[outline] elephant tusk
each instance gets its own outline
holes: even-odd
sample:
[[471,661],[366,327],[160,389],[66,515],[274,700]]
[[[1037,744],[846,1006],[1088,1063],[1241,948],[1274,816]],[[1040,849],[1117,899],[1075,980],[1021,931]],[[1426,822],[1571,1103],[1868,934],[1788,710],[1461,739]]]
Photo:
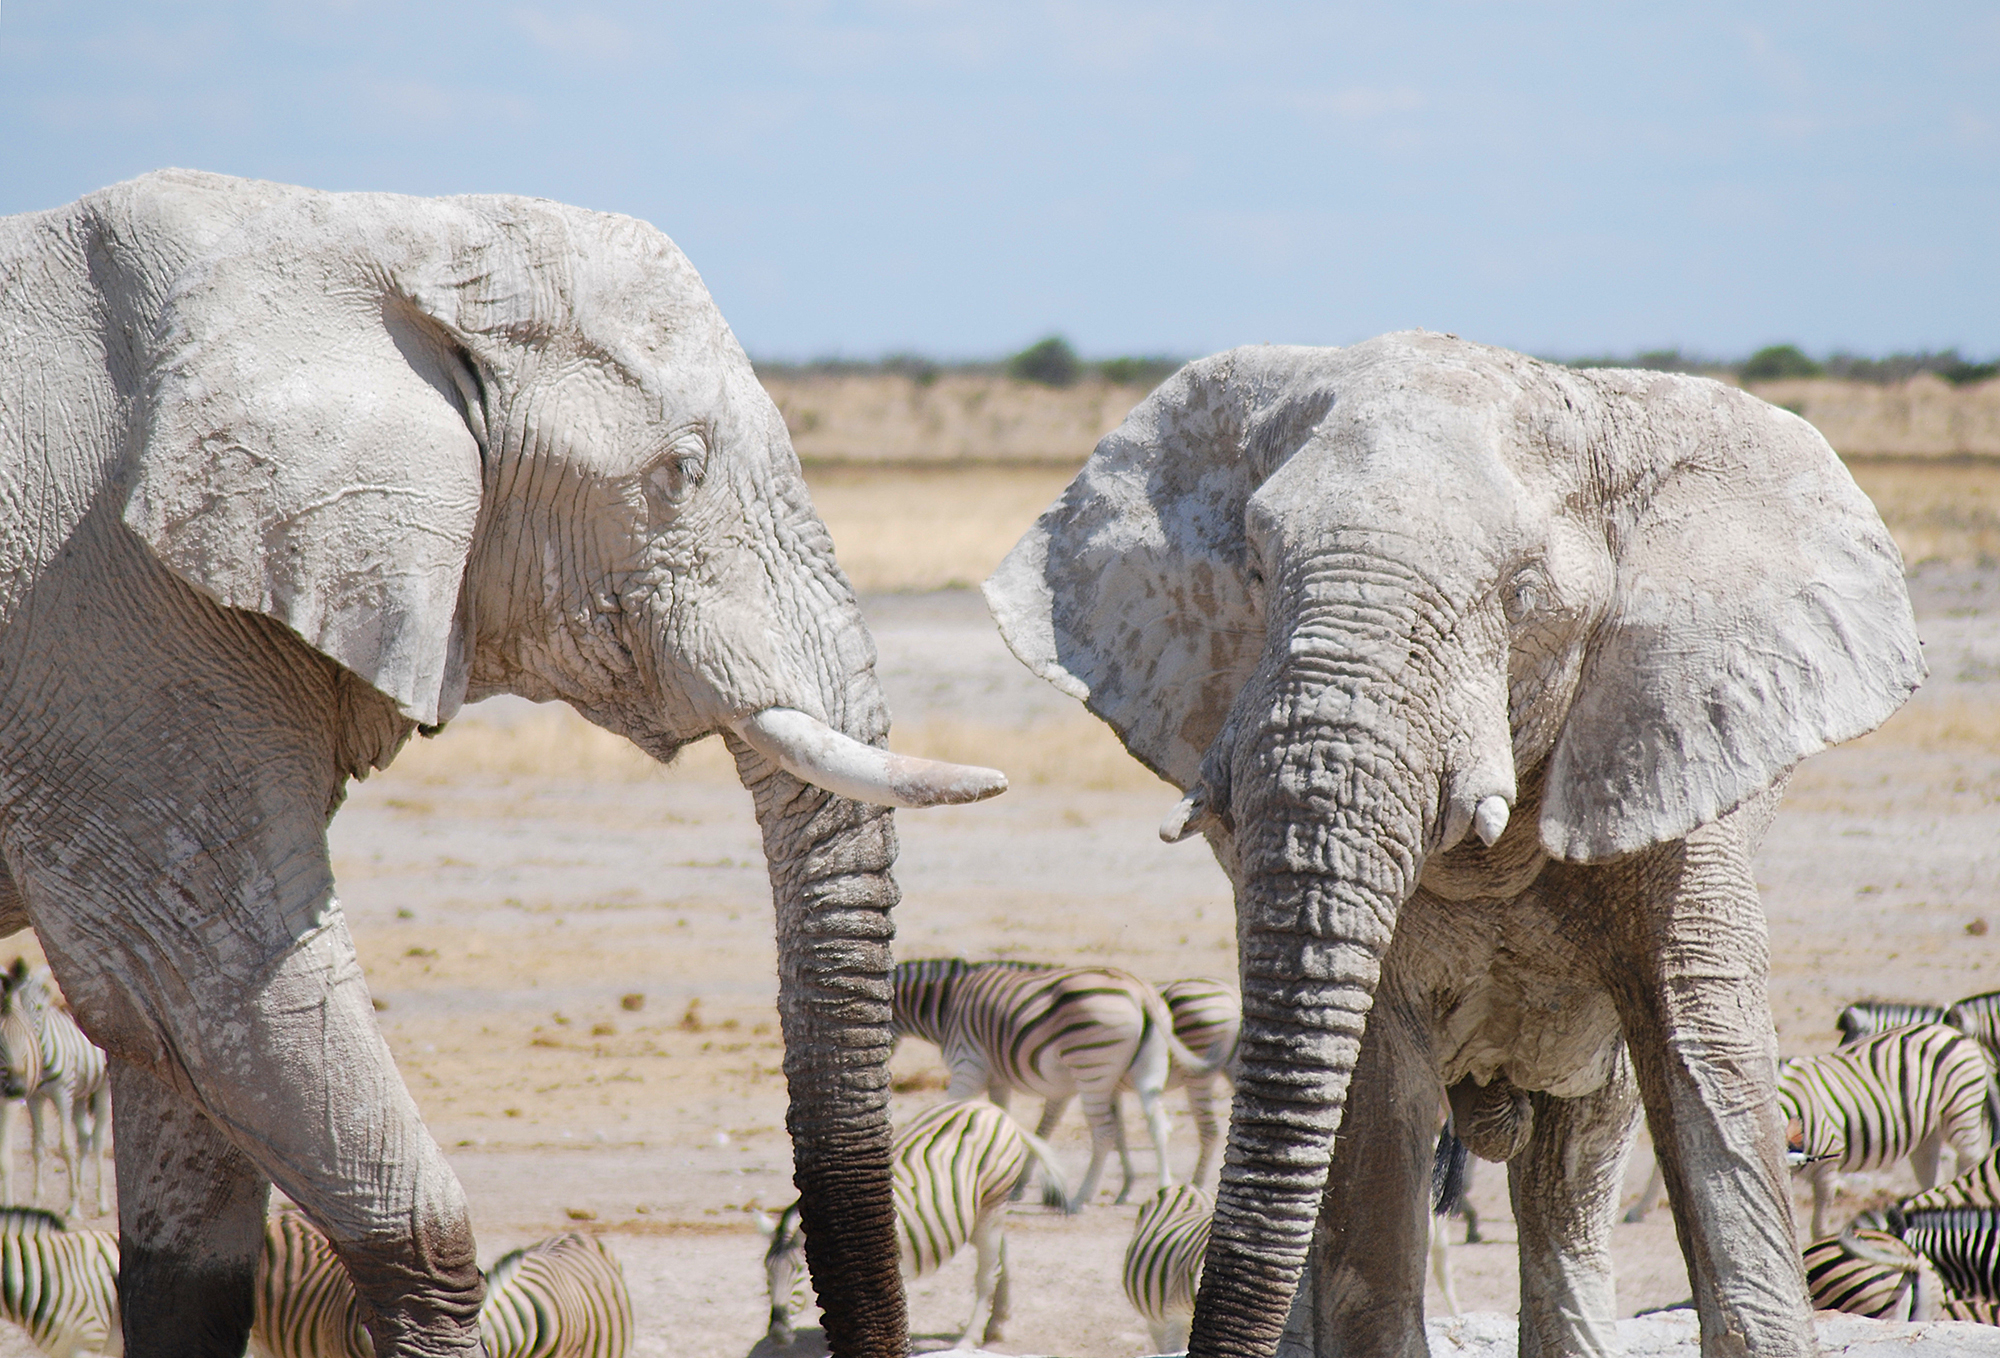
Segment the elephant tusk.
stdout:
[[1474,829],[1483,845],[1490,848],[1504,832],[1510,818],[1510,808],[1502,796],[1495,794],[1484,798],[1476,808],[1473,820]]
[[1176,843],[1204,830],[1216,819],[1208,806],[1206,788],[1198,784],[1172,808],[1159,827],[1159,836],[1165,843]]
[[1007,789],[1006,775],[996,770],[900,755],[858,742],[802,711],[774,706],[730,723],[732,729],[749,745],[799,779],[841,796],[873,805],[912,808],[969,803],[997,795]]

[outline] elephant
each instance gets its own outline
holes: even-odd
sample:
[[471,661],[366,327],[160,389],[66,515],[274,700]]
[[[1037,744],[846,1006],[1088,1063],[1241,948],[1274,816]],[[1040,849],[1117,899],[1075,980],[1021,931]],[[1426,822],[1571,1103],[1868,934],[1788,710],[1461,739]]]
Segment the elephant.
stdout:
[[1925,676],[1897,547],[1829,447],[1803,420],[1713,380],[1626,370],[1571,370],[1447,335],[1405,331],[1343,348],[1249,346],[1188,364],[1132,410],[984,585],[990,609],[1016,657],[1110,725],[1135,757],[1187,794],[1160,828],[1163,839],[1203,834],[1234,885],[1244,1016],[1229,1143],[1191,1343],[1196,1357],[1270,1355],[1299,1303],[1285,1352],[1421,1355],[1426,1179],[1443,1091],[1473,1152],[1506,1161],[1520,1236],[1522,1354],[1595,1354],[1615,1345],[1608,1221],[1643,1102],[1673,1200],[1707,1353],[1806,1354],[1815,1350],[1791,1215],[1768,998],[1768,936],[1749,860],[1799,759],[1884,721]]
[[464,1197],[390,1059],[335,889],[325,832],[348,787],[473,700],[502,692],[560,701],[662,761],[719,731],[756,806],[773,886],[796,1175],[835,1352],[900,1357],[907,1344],[889,1173],[888,1075],[894,836],[889,808],[972,801],[1003,789],[1001,774],[891,755],[872,642],[778,415],[688,259],[645,222],[524,198],[332,193],[170,169],[0,224],[0,934],[33,925],[81,1024],[112,1058],[126,1354],[241,1354],[269,1188],[275,1183],[326,1233],[354,1278],[378,1355],[475,1353],[480,1285]]

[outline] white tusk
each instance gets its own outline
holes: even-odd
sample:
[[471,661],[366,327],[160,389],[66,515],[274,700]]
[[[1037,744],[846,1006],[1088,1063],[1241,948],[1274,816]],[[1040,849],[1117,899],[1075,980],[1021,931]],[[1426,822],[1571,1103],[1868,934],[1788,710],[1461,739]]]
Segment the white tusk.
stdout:
[[748,744],[798,778],[835,794],[873,805],[910,808],[969,803],[997,795],[1007,789],[1006,775],[996,770],[904,756],[860,743],[800,710],[774,706],[731,723],[732,729]]
[[1165,843],[1177,843],[1203,830],[1210,820],[1205,787],[1199,784],[1190,791],[1172,808],[1159,827],[1159,836]]
[[1502,796],[1494,794],[1482,800],[1477,806],[1473,819],[1473,828],[1483,844],[1490,848],[1505,830],[1510,816],[1510,808]]

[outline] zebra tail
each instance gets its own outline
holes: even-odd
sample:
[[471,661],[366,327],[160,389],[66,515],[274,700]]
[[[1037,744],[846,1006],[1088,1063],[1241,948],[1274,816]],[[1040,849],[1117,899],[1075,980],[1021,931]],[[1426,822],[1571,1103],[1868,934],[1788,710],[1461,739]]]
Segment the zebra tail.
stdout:
[[1156,992],[1151,992],[1144,999],[1144,1007],[1148,1023],[1163,1032],[1172,1064],[1183,1068],[1189,1075],[1204,1075],[1225,1069],[1230,1053],[1223,1053],[1213,1060],[1202,1057],[1184,1044],[1175,1032],[1171,1008]]
[[1015,1191],[1031,1176],[1036,1165],[1040,1166],[1044,1176],[1043,1205],[1067,1209],[1069,1190],[1060,1165],[1052,1148],[1041,1138],[1023,1128],[1018,1128],[1019,1133],[1030,1151],[1034,1162],[1025,1167],[1015,1186]]
[[1846,1253],[1867,1262],[1909,1273],[1916,1273],[1921,1268],[1918,1253],[1907,1245],[1901,1245],[1899,1253],[1858,1237],[1858,1231],[1864,1227],[1864,1220],[1858,1217],[1843,1228],[1838,1241]]
[[1431,1208],[1433,1216],[1445,1216],[1462,1212],[1465,1201],[1468,1149],[1447,1124],[1439,1135],[1434,1155],[1431,1180]]

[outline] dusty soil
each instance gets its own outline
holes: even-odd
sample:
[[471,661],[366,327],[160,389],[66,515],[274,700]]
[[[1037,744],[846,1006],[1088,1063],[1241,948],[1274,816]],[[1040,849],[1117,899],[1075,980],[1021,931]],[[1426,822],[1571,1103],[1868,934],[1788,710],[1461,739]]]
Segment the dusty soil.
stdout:
[[[606,1232],[626,1266],[647,1353],[739,1358],[757,1345],[765,1315],[755,1212],[790,1200],[768,887],[750,807],[717,748],[700,748],[664,771],[560,709],[502,700],[478,706],[355,792],[332,830],[342,895],[402,1070],[467,1187],[485,1257],[566,1228]],[[1231,972],[1233,923],[1226,884],[1201,844],[1160,845],[1154,828],[1174,798],[1070,701],[1029,677],[1005,652],[971,591],[867,597],[902,748],[983,760],[1014,772],[1016,787],[993,804],[901,816],[899,955],[1011,956],[1112,963],[1156,979]],[[1914,578],[1934,679],[1881,733],[1807,763],[1757,864],[1772,929],[1774,1011],[1786,1051],[1826,1049],[1839,1005],[1866,994],[1944,1000],[2000,986],[2000,902],[1994,899],[2000,818],[2000,569],[1932,564]],[[1015,1316],[1004,1350],[1079,1355],[1141,1354],[1147,1338],[1116,1284],[1134,1209],[1110,1206],[1109,1193],[1075,1220],[1022,1206],[1010,1224]],[[1483,1166],[1473,1190],[1488,1242],[1454,1251],[1460,1299],[1469,1310],[1512,1310],[1517,1275],[1503,1173]],[[1614,1237],[1625,1313],[1689,1294],[1665,1211]],[[971,1294],[969,1258],[912,1289],[917,1331],[941,1337],[961,1320]],[[933,1050],[911,1043],[897,1056],[899,1117],[935,1098]],[[1072,1167],[1088,1154],[1074,1113],[1057,1140]],[[1192,1164],[1194,1140],[1175,1097],[1178,1172]],[[1143,1185],[1152,1157],[1135,1118],[1131,1129]],[[1635,1196],[1649,1164],[1642,1147],[1627,1175]],[[1855,1182],[1856,1197],[1909,1181]]]

